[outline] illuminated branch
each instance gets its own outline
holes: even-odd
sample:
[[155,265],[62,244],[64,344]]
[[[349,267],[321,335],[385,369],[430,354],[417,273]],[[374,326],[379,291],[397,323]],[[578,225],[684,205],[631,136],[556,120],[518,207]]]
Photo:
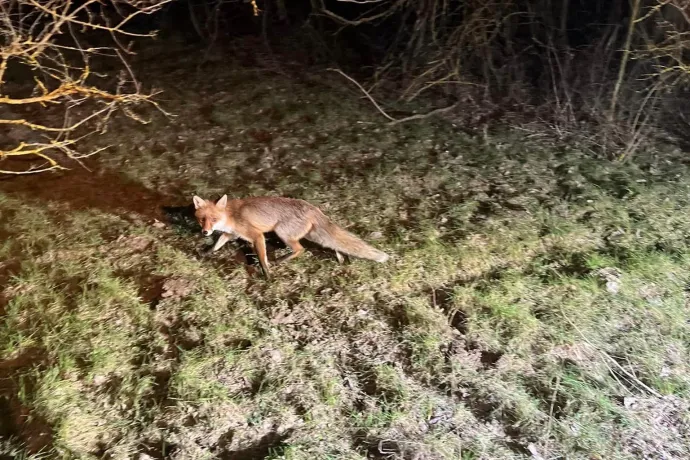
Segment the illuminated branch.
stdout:
[[[65,125],[57,127],[24,117],[0,115],[0,129],[7,130],[14,126],[21,126],[43,134],[45,142],[32,142],[22,138],[17,145],[0,145],[0,174],[28,174],[64,168],[61,158],[67,158],[78,162],[103,150],[97,149],[84,153],[75,145],[82,139],[104,125],[117,109],[129,117],[144,123],[148,122],[132,111],[130,107],[147,102],[168,116],[152,98],[156,93],[144,94],[124,56],[133,53],[119,43],[117,36],[136,37],[152,37],[153,33],[134,33],[127,30],[127,24],[138,15],[150,15],[172,0],[87,0],[79,3],[68,0],[0,0],[0,107],[25,106],[31,105],[65,107]],[[119,59],[123,69],[114,90],[88,82],[93,72],[90,66],[90,58],[97,55]],[[14,66],[30,71],[34,82],[33,95],[12,93],[6,83],[7,70]],[[111,47],[83,47],[74,32],[78,30],[107,32],[114,39]],[[34,159],[43,164],[19,171],[3,169],[1,160],[18,157]],[[75,121],[68,120],[69,109],[87,101],[94,103],[90,111]],[[82,129],[90,126],[91,131],[84,135]],[[80,59],[68,58],[70,53],[76,54]],[[77,130],[83,134],[75,138]],[[65,37],[71,38],[71,42],[65,42]],[[112,20],[116,13],[118,20]]]

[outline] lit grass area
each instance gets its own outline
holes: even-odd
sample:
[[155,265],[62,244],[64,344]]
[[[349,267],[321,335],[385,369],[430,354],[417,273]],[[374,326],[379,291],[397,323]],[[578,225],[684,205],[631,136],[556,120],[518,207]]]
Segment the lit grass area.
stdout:
[[65,205],[0,194],[0,391],[1,454],[68,458],[379,459],[642,458],[688,458],[689,325],[688,320],[690,177],[674,152],[647,152],[627,165],[594,160],[573,145],[566,149],[510,131],[492,134],[486,142],[454,131],[450,124],[430,120],[389,128],[347,88],[317,77],[301,83],[271,76],[258,80],[223,74],[194,86],[160,78],[179,116],[141,128],[119,120],[103,140],[116,146],[102,162],[145,186],[191,200],[193,192],[202,196],[276,194],[308,199],[342,225],[393,256],[386,266],[355,259],[341,266],[328,251],[314,251],[274,269],[269,283],[235,259],[236,242],[211,255],[200,251],[212,241],[201,237],[194,223],[180,215],[164,228],[96,209],[75,211]]

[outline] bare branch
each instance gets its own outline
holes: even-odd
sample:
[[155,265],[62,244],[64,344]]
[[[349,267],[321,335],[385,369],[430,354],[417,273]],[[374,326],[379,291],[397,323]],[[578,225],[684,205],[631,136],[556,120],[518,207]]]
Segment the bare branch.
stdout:
[[326,69],[328,70],[336,72],[343,76],[350,81],[356,85],[365,95],[372,103],[382,115],[391,121],[395,123],[396,119],[387,114],[379,105],[371,95],[355,80],[340,70],[333,68]]
[[[157,93],[142,93],[142,86],[124,56],[133,52],[118,42],[118,36],[149,37],[154,33],[133,33],[125,28],[135,16],[153,14],[172,0],[86,0],[80,3],[69,0],[0,0],[0,35],[4,40],[0,45],[0,108],[5,105],[10,113],[0,112],[0,128],[23,127],[43,134],[46,140],[38,143],[21,138],[16,146],[0,146],[0,160],[19,157],[36,159],[41,165],[34,165],[23,171],[1,169],[0,174],[30,174],[65,168],[61,163],[63,157],[81,164],[81,160],[105,150],[99,147],[84,153],[76,145],[87,136],[103,129],[113,113],[119,110],[129,117],[143,123],[149,122],[133,111],[133,107],[142,103],[151,104],[163,114],[171,116],[152,99]],[[123,65],[119,80],[113,89],[92,84],[91,56],[116,58]],[[64,118],[62,126],[53,126],[49,123],[12,115],[11,107],[28,105],[64,107]],[[4,80],[8,67],[15,64],[23,67],[33,73],[33,92],[29,96],[25,91],[17,94],[15,86],[6,86]],[[83,47],[77,29],[104,31],[113,38],[113,46]],[[116,21],[104,12],[109,3],[120,17]],[[72,120],[71,110],[78,106],[82,107],[78,120]],[[128,13],[121,7],[128,7]]]
[[[123,28],[130,20],[139,15],[144,14],[151,14],[155,12],[165,4],[174,0],[161,0],[150,6],[145,8],[138,9],[124,18],[116,26],[107,26],[98,24],[94,22],[87,22],[75,19],[75,11],[69,15],[57,13],[55,10],[51,10],[35,0],[28,0],[30,4],[55,18],[56,23],[60,23],[69,22],[80,25],[90,29],[103,30],[120,34],[132,37],[150,37],[154,35],[153,33],[143,34],[128,32]],[[77,9],[79,10],[84,9],[88,5],[97,0],[90,0]],[[70,2],[66,2],[66,7],[69,6]]]
[[457,107],[458,107],[459,103],[456,103],[449,106],[435,109],[423,114],[417,114],[406,117],[389,122],[389,125],[395,125],[406,122],[411,121],[424,119],[440,114],[451,111]]
[[[391,15],[396,10],[403,7],[407,2],[407,0],[398,0],[388,8],[381,12],[376,14],[367,14],[356,20],[349,20],[329,10],[324,6],[321,0],[321,7],[317,13],[327,16],[343,25],[356,26],[367,23],[373,22],[377,20],[385,18]],[[372,3],[383,4],[383,2],[368,2],[354,1],[351,3]]]

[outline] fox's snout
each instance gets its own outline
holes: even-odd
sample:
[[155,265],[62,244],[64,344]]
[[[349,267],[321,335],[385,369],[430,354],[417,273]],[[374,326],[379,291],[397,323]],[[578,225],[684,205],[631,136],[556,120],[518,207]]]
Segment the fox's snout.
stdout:
[[214,226],[211,220],[212,219],[203,218],[199,218],[198,221],[201,228],[201,233],[206,236],[211,236],[214,231]]

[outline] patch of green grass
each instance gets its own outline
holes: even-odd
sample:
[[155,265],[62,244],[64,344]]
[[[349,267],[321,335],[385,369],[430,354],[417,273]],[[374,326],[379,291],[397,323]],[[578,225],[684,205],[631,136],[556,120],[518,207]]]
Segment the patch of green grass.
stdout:
[[[116,123],[103,141],[119,146],[102,162],[146,186],[180,196],[278,194],[308,199],[335,221],[393,256],[385,266],[357,259],[340,266],[327,251],[308,251],[302,258],[272,268],[273,282],[265,281],[236,259],[237,242],[210,256],[200,250],[210,242],[181,227],[158,228],[99,211],[74,211],[63,205],[25,201],[0,193],[0,307],[1,408],[28,412],[51,430],[44,446],[55,456],[133,458],[140,454],[186,458],[233,457],[291,459],[427,458],[432,459],[530,458],[533,448],[544,458],[641,458],[658,437],[678,459],[690,446],[674,430],[683,426],[681,414],[690,407],[687,308],[690,212],[686,167],[654,169],[656,152],[641,153],[636,163],[610,163],[590,158],[576,147],[556,148],[509,131],[474,140],[434,120],[392,127],[383,125],[369,106],[317,76],[306,82],[292,82],[279,75],[256,80],[217,67],[206,78],[233,86],[233,93],[200,101],[197,87],[159,75],[161,85],[180,94],[179,121],[159,120],[138,131]],[[24,426],[11,422],[12,443],[0,443],[1,453],[20,451]]]

